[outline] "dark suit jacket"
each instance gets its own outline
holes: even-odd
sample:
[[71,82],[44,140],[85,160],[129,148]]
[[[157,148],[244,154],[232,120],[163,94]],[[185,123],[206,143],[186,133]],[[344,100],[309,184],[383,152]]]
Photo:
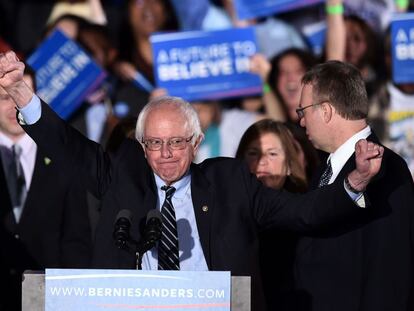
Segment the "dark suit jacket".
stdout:
[[[253,310],[265,310],[260,273],[258,253],[258,230],[269,228],[277,228],[301,231],[313,230],[323,223],[335,224],[338,220],[342,221],[360,212],[346,193],[342,185],[332,185],[305,195],[294,195],[264,187],[249,171],[243,162],[232,159],[219,158],[206,161],[199,165],[191,164],[191,192],[198,230],[205,259],[210,270],[229,270],[234,275],[246,275],[252,277],[252,298]],[[139,240],[143,222],[148,211],[156,207],[157,195],[153,173],[147,163],[140,145],[135,141],[127,141],[120,149],[116,156],[110,156],[102,151],[98,145],[89,141],[68,126],[53,113],[47,105],[42,104],[42,118],[34,125],[24,127],[37,143],[59,158],[64,158],[66,163],[82,173],[82,178],[97,197],[103,197],[103,207],[96,235],[96,241],[94,253],[94,266],[100,268],[135,268],[135,255],[116,248],[112,237],[113,225],[119,209],[130,209],[133,214],[131,235],[134,239]]]
[[[367,189],[372,207],[350,226],[341,226],[332,232],[321,231],[317,234],[300,239],[296,257],[295,270],[296,292],[289,310],[336,311],[379,311],[384,310],[401,311],[412,310],[414,271],[414,198],[413,181],[406,164],[403,159],[386,147],[380,172],[370,184]],[[334,183],[343,183],[343,179],[355,166],[354,155],[347,162]],[[323,168],[315,180],[314,187],[316,187]],[[379,143],[375,136],[371,135],[368,139]]]
[[16,223],[12,209],[2,164],[0,167],[0,282],[2,290],[0,296],[0,310],[20,310],[22,274],[24,270],[41,270],[47,268],[88,267],[90,263],[91,234],[84,193],[74,181],[73,175],[64,165],[60,165],[51,157],[52,161],[47,165],[45,161],[45,155],[38,149],[32,180],[25,204],[19,223]]

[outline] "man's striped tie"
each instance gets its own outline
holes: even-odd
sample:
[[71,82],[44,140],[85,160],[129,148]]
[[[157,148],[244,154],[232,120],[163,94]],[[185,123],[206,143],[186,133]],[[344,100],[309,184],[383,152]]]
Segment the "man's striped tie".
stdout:
[[166,192],[166,197],[161,209],[162,221],[162,234],[161,238],[159,242],[158,251],[158,270],[180,270],[179,257],[178,237],[177,230],[177,226],[174,208],[172,204],[172,197],[176,189],[173,187],[168,186],[164,186],[160,188]]

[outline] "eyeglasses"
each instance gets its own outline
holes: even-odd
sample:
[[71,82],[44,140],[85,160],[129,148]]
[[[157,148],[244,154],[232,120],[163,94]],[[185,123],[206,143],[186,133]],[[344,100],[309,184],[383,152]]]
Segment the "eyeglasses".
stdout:
[[187,143],[191,141],[194,135],[194,134],[187,138],[181,137],[174,137],[170,138],[166,141],[162,140],[163,139],[155,138],[143,139],[142,142],[148,150],[152,151],[156,151],[161,150],[163,144],[166,143],[169,148],[173,150],[181,150],[185,148]]
[[322,101],[318,103],[312,104],[304,107],[298,108],[297,107],[296,112],[298,116],[299,120],[303,118],[304,116],[304,110],[307,108],[314,106],[320,105],[328,101],[325,100],[323,101]]

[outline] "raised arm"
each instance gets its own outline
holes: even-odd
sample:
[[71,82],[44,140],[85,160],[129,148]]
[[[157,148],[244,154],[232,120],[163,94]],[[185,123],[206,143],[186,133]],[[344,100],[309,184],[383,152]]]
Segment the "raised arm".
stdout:
[[269,73],[271,69],[271,65],[264,55],[260,54],[256,54],[251,57],[250,62],[250,70],[251,72],[259,75],[264,85],[263,90],[262,100],[264,105],[266,117],[279,121],[286,122],[286,116],[281,103],[276,96],[270,87],[267,83]]
[[58,117],[54,111],[45,103],[41,101],[27,85],[23,81],[24,64],[20,62],[13,52],[9,52],[5,54],[0,54],[0,86],[6,91],[16,104],[23,118],[19,117],[19,121],[23,128],[34,140],[39,147],[55,161],[59,161],[63,165],[77,171],[80,181],[98,198],[102,196],[106,191],[112,179],[112,162],[108,154],[105,153],[99,145],[89,140]]
[[326,0],[326,21],[327,25],[326,42],[326,60],[337,60],[344,61],[345,57],[346,34],[346,30],[345,25],[343,14],[343,5],[342,0]]

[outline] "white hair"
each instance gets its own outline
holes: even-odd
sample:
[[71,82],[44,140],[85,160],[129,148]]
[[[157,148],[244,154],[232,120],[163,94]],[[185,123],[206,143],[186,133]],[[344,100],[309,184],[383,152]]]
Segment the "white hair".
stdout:
[[169,96],[163,96],[161,97],[157,97],[153,99],[148,103],[144,107],[139,114],[136,126],[135,135],[137,140],[142,143],[144,136],[145,128],[144,128],[146,119],[151,111],[161,108],[164,106],[168,106],[176,108],[184,117],[186,121],[183,126],[190,132],[194,135],[192,139],[192,144],[194,144],[199,138],[203,136],[198,115],[196,111],[191,104],[181,98],[177,97]]

